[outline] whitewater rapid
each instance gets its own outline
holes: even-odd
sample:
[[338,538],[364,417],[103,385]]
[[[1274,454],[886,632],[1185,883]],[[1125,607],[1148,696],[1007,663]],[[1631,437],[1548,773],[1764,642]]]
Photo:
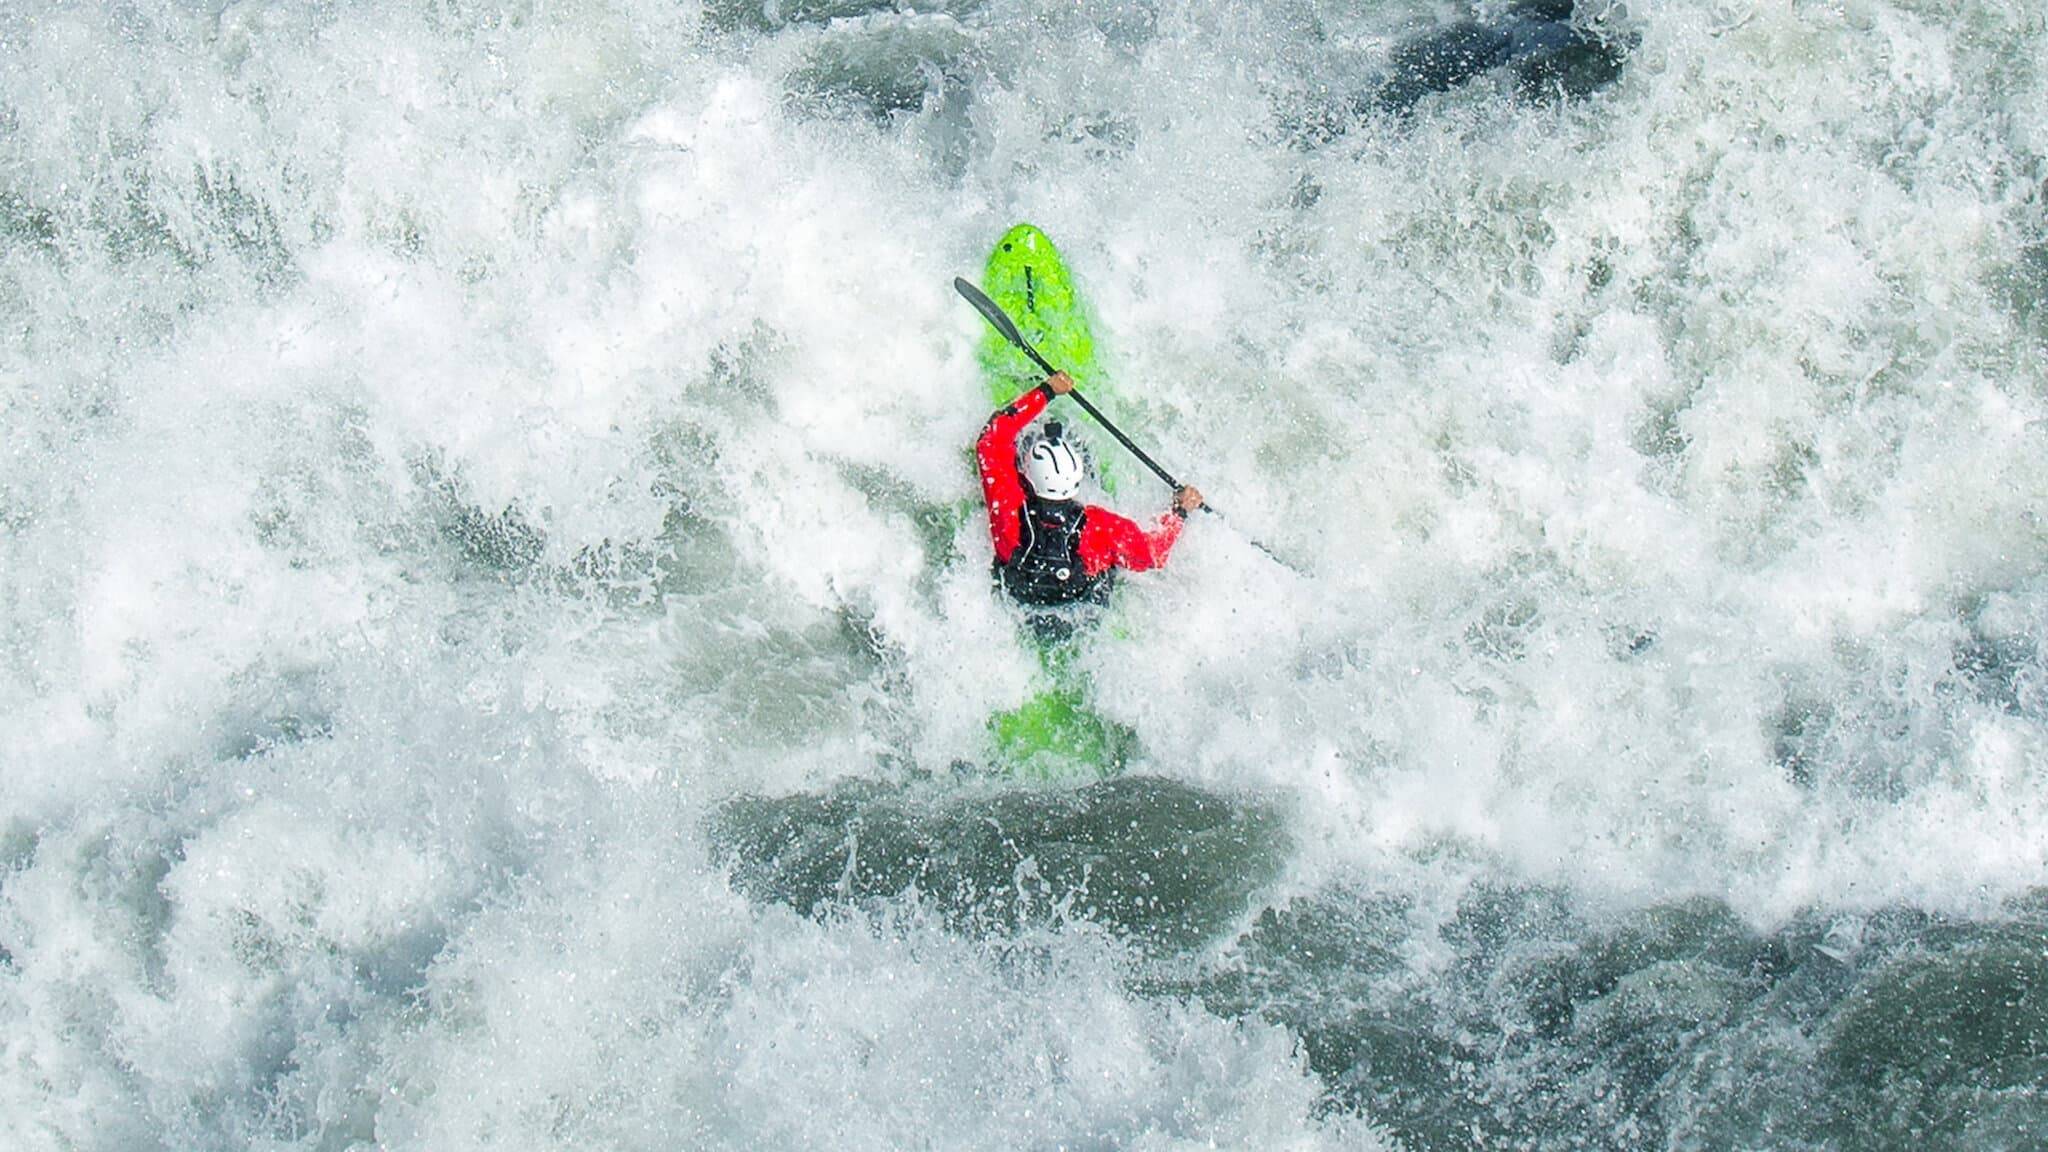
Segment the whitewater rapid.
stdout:
[[[2030,3],[1055,3],[589,0],[514,4],[13,4],[0,11],[0,1144],[10,1148],[2032,1148],[2048,1137],[2048,159],[2048,23]],[[1055,237],[1092,305],[1126,429],[1228,513],[1192,522],[1167,569],[1123,582],[1116,619],[1081,648],[1094,704],[1141,745],[1128,777],[1072,794],[989,775],[986,718],[1031,694],[1038,662],[990,582],[967,450],[983,420],[975,315],[949,289],[1019,219]],[[1165,493],[1131,483],[1112,502],[1149,516]],[[1466,43],[1522,57],[1441,64]]]

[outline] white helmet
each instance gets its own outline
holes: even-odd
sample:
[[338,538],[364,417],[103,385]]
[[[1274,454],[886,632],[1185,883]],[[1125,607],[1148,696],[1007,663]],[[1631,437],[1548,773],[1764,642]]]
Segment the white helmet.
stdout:
[[1043,500],[1072,500],[1079,490],[1084,473],[1082,462],[1063,440],[1061,425],[1049,422],[1044,434],[1032,440],[1025,451],[1022,470],[1032,492]]

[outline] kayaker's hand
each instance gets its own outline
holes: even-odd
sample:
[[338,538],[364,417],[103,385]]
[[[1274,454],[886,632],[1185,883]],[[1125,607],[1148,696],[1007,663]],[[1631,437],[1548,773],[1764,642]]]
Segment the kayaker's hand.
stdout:
[[1066,373],[1062,371],[1054,373],[1043,382],[1056,395],[1064,395],[1072,391],[1075,385],[1071,377]]
[[1189,514],[1200,509],[1204,503],[1204,498],[1198,489],[1191,485],[1184,485],[1176,491],[1174,507],[1184,515]]

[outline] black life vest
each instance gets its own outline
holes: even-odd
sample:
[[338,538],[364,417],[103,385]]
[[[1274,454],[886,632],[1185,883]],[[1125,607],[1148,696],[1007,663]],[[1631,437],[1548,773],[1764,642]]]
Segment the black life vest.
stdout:
[[1106,601],[1113,579],[1114,567],[1093,575],[1085,573],[1079,550],[1086,509],[1077,501],[1047,501],[1029,495],[1019,514],[1022,522],[1019,543],[1008,562],[998,562],[994,568],[1004,589],[1019,602],[1033,606],[1054,606],[1084,601],[1098,603]]

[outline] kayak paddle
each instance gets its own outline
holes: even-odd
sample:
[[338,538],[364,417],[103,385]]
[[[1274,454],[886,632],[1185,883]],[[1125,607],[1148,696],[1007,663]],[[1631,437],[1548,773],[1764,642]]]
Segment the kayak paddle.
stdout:
[[[1007,313],[992,299],[965,278],[956,277],[953,282],[955,289],[1006,339],[1049,375],[1059,372],[1025,338]],[[1141,462],[1177,493],[1184,485],[1140,448],[1082,394],[1077,387],[1065,393]],[[1247,542],[1282,566],[1298,571],[1255,538],[1245,535]],[[1200,507],[1204,511],[1220,517],[1221,513],[1205,501]]]

